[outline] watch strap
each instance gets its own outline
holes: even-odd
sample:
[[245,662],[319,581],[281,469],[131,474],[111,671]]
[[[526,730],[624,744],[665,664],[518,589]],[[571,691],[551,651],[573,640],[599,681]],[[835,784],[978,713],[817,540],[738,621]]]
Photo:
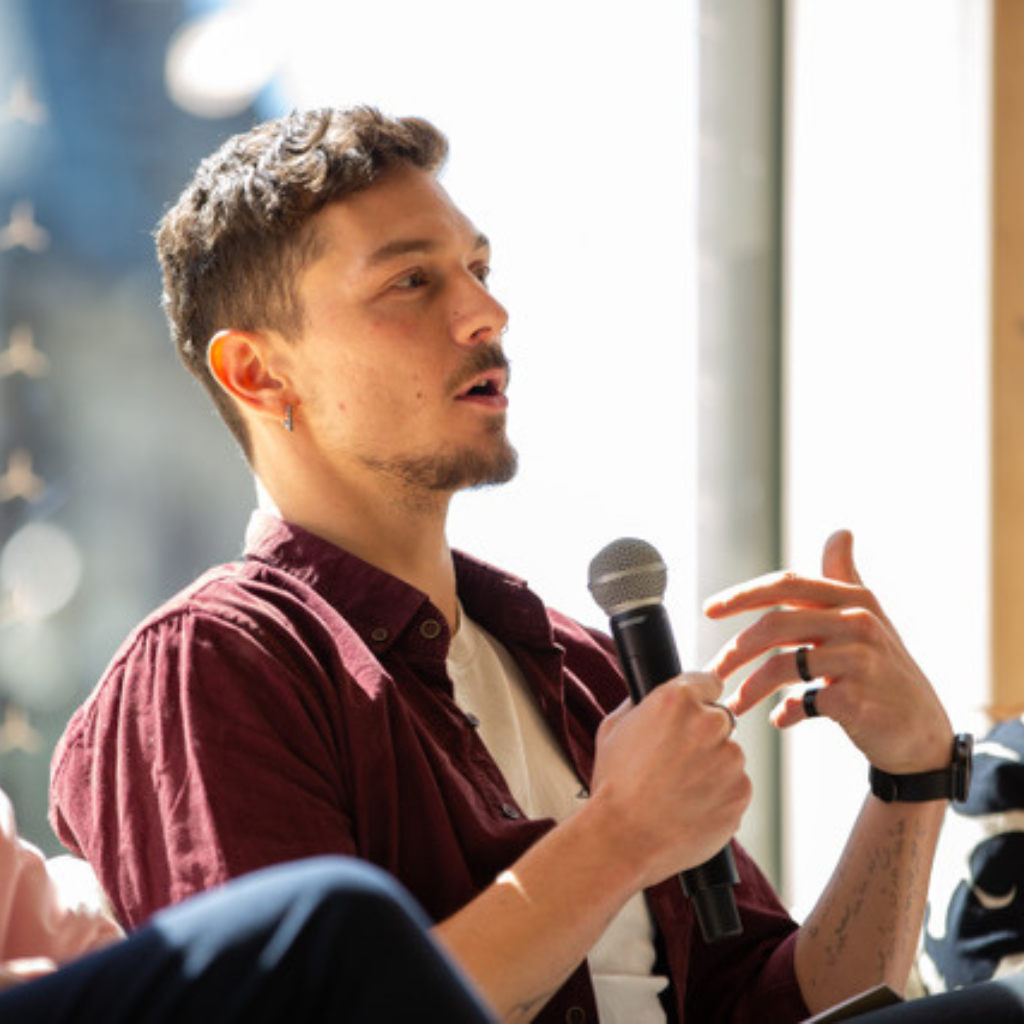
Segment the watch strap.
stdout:
[[871,766],[869,773],[869,779],[872,793],[885,802],[924,802],[952,798],[951,768],[946,768],[928,772],[896,775]]
[[869,780],[872,793],[883,802],[927,802],[937,800],[966,801],[969,792],[972,770],[973,738],[968,734],[959,734],[954,736],[951,764],[945,768],[921,773],[893,774],[871,766],[869,772]]

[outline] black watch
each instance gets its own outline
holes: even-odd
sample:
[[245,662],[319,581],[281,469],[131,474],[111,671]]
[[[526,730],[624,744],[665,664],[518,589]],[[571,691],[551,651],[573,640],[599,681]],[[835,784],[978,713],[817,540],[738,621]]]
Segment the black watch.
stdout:
[[876,797],[885,802],[924,802],[936,800],[950,800],[961,803],[967,801],[971,783],[973,759],[973,736],[966,733],[954,735],[952,763],[948,768],[927,772],[895,775],[871,766],[869,776],[871,791]]

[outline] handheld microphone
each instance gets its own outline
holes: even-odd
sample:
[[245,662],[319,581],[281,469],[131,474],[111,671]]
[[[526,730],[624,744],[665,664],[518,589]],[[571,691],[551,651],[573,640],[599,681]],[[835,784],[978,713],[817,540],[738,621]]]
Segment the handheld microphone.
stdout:
[[[610,618],[611,630],[633,703],[639,703],[651,690],[681,673],[681,667],[663,600],[667,579],[667,569],[658,551],[646,541],[623,537],[611,543],[595,556],[589,567],[589,588],[597,603]],[[706,863],[681,872],[680,879],[684,891],[693,901],[704,939],[709,943],[740,935],[742,928],[731,887],[740,882],[731,849],[728,845]]]

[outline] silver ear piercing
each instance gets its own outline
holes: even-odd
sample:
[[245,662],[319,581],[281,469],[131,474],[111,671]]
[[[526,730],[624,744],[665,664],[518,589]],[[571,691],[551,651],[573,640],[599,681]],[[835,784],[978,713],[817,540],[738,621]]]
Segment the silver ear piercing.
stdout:
[[285,411],[285,415],[281,422],[285,430],[291,433],[294,431],[293,408],[292,404],[287,404]]

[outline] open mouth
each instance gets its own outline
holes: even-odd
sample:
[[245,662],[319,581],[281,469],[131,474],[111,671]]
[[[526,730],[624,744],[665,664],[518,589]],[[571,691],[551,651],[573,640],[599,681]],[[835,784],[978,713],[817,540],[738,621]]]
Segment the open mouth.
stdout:
[[477,384],[464,393],[466,397],[480,396],[485,397],[495,396],[501,393],[493,381],[488,380]]
[[468,388],[459,393],[458,398],[462,399],[473,398],[499,398],[505,395],[506,377],[503,371],[496,370],[490,372],[475,379]]

